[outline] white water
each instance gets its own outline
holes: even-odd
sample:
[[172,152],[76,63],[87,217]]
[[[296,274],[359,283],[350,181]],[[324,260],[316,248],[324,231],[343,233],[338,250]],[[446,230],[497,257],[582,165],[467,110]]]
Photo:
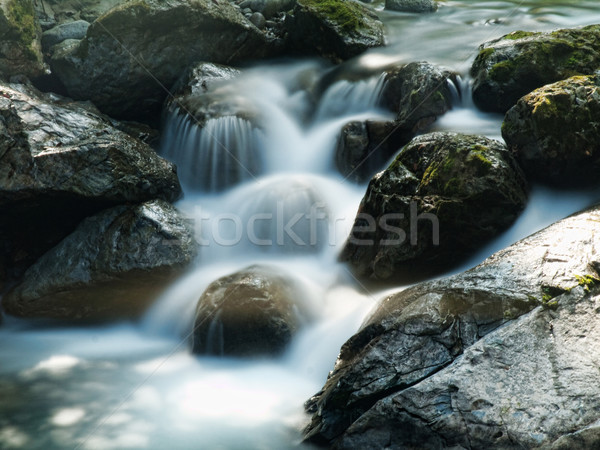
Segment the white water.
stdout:
[[[227,182],[211,176],[220,167],[227,173],[241,169],[231,158],[223,158],[209,169],[195,163],[212,155],[225,156],[209,138],[202,143],[203,132],[184,116],[174,117],[164,131],[167,157],[177,161],[189,195],[177,206],[196,219],[197,233],[203,243],[196,267],[164,293],[140,322],[78,328],[6,318],[0,330],[0,448],[219,448],[223,449],[284,448],[297,447],[305,418],[301,404],[321,388],[343,342],[353,334],[384,292],[366,292],[335,259],[347,235],[366,187],[345,182],[332,168],[335,139],[342,125],[352,119],[385,115],[374,109],[381,82],[377,77],[359,84],[343,81],[332,85],[315,105],[310,87],[329,70],[320,63],[306,61],[258,67],[230,84],[231,92],[254,104],[260,112],[257,129],[238,119],[212,121],[210,133],[245,163],[246,168]],[[284,356],[273,360],[240,360],[191,356],[188,343],[196,302],[206,286],[219,277],[260,262],[278,265],[299,280],[316,319],[299,333]],[[600,12],[595,1],[446,1],[435,15],[382,13],[389,26],[390,47],[361,56],[355,66],[372,69],[393,61],[426,60],[460,70],[464,79],[478,43],[520,28],[535,30],[600,22]],[[453,273],[473,266],[495,251],[595,201],[599,196],[589,192],[559,192],[534,186],[527,209],[514,226]],[[499,138],[501,116],[478,113],[464,94],[461,102],[435,125],[435,129],[477,133]],[[300,242],[289,234],[278,240],[278,218],[287,223],[296,215],[309,216],[314,209],[315,222],[299,222],[293,229]],[[257,215],[254,235],[245,226]],[[225,189],[238,178],[242,183]]]

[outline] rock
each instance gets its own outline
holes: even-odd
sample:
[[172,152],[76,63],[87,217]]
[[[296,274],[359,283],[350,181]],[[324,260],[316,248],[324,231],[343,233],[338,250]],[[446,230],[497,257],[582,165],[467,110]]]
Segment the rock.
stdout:
[[265,28],[266,24],[266,20],[264,16],[260,13],[256,12],[251,15],[250,20],[257,28],[261,29],[261,30]]
[[385,298],[357,333],[344,344],[337,362],[323,389],[306,404],[313,417],[306,431],[306,440],[339,448],[513,448],[520,445],[530,449],[550,443],[560,435],[574,432],[598,419],[597,370],[600,355],[596,347],[598,328],[598,297],[590,297],[586,291],[596,289],[600,264],[598,257],[600,208],[596,207],[561,221],[497,253],[469,271],[450,277],[419,284]]
[[426,130],[438,117],[451,109],[453,97],[448,84],[453,82],[455,75],[426,62],[414,62],[402,66],[389,68],[385,72],[384,85],[381,95],[381,106],[390,110],[397,114],[395,121],[377,121],[353,122],[345,125],[338,141],[336,153],[336,164],[342,175],[359,182],[364,182],[371,177],[404,145],[417,134]]
[[90,25],[89,22],[82,20],[68,22],[57,26],[51,29],[46,31],[42,34],[41,41],[42,49],[46,52],[50,50],[55,45],[69,39],[80,40],[84,38]]
[[42,57],[40,41],[41,29],[36,19],[32,0],[8,0],[0,3],[0,79],[7,79],[16,75],[24,75],[31,78],[41,76],[46,70]]
[[404,147],[389,167],[372,179],[361,203],[352,233],[339,258],[347,262],[358,275],[384,279],[417,271],[422,272],[423,267],[433,271],[447,269],[450,262],[454,263],[512,224],[525,205],[527,196],[526,182],[521,171],[505,146],[498,142],[484,137],[449,133],[432,133],[417,137]]
[[281,353],[287,346],[305,318],[302,313],[302,304],[297,283],[286,274],[267,266],[253,266],[231,275],[223,277],[212,283],[201,296],[197,307],[194,326],[193,353],[237,356],[276,355]]
[[197,252],[193,229],[175,209],[163,200],[154,200],[139,205],[131,206],[120,205],[103,211],[84,220],[76,230],[38,260],[25,274],[22,282],[4,297],[3,306],[8,313],[24,317],[45,317],[65,319],[107,319],[139,316],[166,286],[190,264]]
[[42,1],[34,1],[37,16],[44,30],[48,30],[64,23],[80,20],[86,21],[90,23],[111,9],[121,4],[125,3],[126,0],[46,0]]
[[371,48],[384,45],[383,25],[375,13],[367,7],[352,0],[328,0],[324,1],[310,0],[298,0],[291,16],[286,19],[286,26],[289,36],[288,43],[292,50],[298,53],[306,55],[318,55],[336,62],[340,62],[358,55]]
[[179,79],[172,89],[174,98],[167,101],[167,107],[175,102],[181,101],[190,96],[199,96],[207,93],[216,91],[219,87],[225,86],[227,82],[239,76],[242,72],[235,68],[223,65],[206,62],[200,62],[188,69]]
[[385,0],[385,9],[404,12],[414,12],[418,13],[429,12],[434,12],[438,10],[438,5],[436,1],[432,0]]
[[279,13],[288,11],[292,9],[296,3],[295,0],[250,0],[249,5],[250,9],[254,11],[259,12],[266,18],[271,18],[275,16]]
[[85,38],[78,45],[55,52],[52,58],[52,68],[73,98],[93,101],[103,112],[120,119],[151,121],[157,117],[166,96],[165,87],[170,88],[188,66],[198,61],[233,64],[250,59],[256,59],[271,55],[273,50],[266,36],[244,18],[240,11],[228,2],[174,0],[167,3],[156,0],[141,0],[123,4],[104,15],[91,25]]
[[583,28],[565,29],[547,33],[539,33],[516,31],[498,39],[490,41],[482,45],[471,69],[471,74],[474,79],[473,90],[473,100],[478,107],[487,111],[505,112],[517,103],[519,98],[539,87],[577,75],[592,75],[600,66],[600,25],[591,25]]
[[551,185],[568,186],[592,185],[598,182],[597,177],[600,166],[600,75],[593,76],[578,76],[542,87],[523,97],[507,112],[502,128],[503,137],[510,150],[514,153],[528,177]]
[[140,202],[157,198],[174,202],[181,194],[175,167],[161,158],[148,146],[113,127],[93,106],[75,102],[55,95],[43,95],[24,85],[0,84],[0,208],[3,212],[0,218],[0,273],[9,268],[18,272],[29,265],[73,230],[82,219],[107,207],[121,203]]

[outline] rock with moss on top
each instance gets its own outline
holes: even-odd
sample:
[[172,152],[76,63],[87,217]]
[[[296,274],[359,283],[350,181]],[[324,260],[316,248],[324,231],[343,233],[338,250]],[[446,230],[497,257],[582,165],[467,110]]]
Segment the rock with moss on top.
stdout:
[[476,105],[483,110],[505,112],[517,103],[519,98],[539,87],[577,75],[590,75],[600,67],[600,25],[592,25],[583,28],[565,29],[545,33],[517,31],[482,45],[471,69],[471,74],[474,79],[473,98]]
[[384,45],[384,28],[382,23],[374,12],[366,6],[353,0],[298,0],[292,14],[286,21],[286,27],[288,31],[288,44],[293,52],[308,55],[317,55],[338,62],[349,59],[362,53],[370,48]]
[[0,2],[0,78],[9,78],[14,75],[23,75],[33,78],[40,76],[44,73],[45,69],[41,53],[41,30],[36,18],[32,0],[9,0]]
[[529,178],[559,186],[570,186],[591,185],[597,183],[600,170],[600,75],[592,76],[577,76],[542,87],[521,98],[514,107],[509,110],[502,125],[502,134],[510,150],[514,153]]
[[428,274],[449,268],[512,224],[524,207],[527,197],[527,189],[524,177],[516,162],[502,143],[480,136],[438,132],[419,136],[403,148],[390,166],[372,179],[359,208],[353,230],[341,254],[341,259],[348,262],[353,270],[359,275],[382,279]]

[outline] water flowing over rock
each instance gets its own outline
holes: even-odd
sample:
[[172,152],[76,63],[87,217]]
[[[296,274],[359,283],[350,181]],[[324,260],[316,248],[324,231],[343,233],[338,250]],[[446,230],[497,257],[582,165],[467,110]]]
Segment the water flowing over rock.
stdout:
[[5,211],[0,219],[0,274],[7,267],[14,269],[25,267],[71,232],[84,217],[112,205],[129,202],[140,202],[156,198],[173,201],[182,195],[174,166],[161,158],[147,145],[114,128],[110,122],[89,105],[78,103],[53,95],[43,95],[24,85],[0,85],[0,207]]
[[169,89],[188,65],[200,61],[233,64],[270,55],[273,50],[267,38],[255,27],[229,2],[214,2],[210,0],[161,2],[154,0],[145,0],[122,4],[98,19],[89,27],[86,38],[76,46],[69,47],[53,55],[52,68],[73,98],[92,101],[104,112],[114,117],[129,119],[151,119],[156,116]]
[[221,278],[212,283],[202,295],[198,303],[194,327],[193,349],[194,353],[240,356],[265,355],[276,355],[282,352],[307,316],[303,308],[298,285],[290,276],[274,268],[265,266],[253,266],[231,275]]
[[598,420],[597,367],[600,356],[596,345],[600,336],[596,318],[600,299],[597,294],[599,262],[598,257],[600,208],[596,207],[565,219],[495,254],[473,269],[451,277],[419,284],[385,298],[357,333],[344,344],[334,369],[322,390],[306,404],[313,417],[306,431],[306,440],[339,448],[426,448],[545,447],[563,435],[559,442],[577,442],[577,429],[585,436],[587,426]]
[[38,77],[44,73],[45,67],[42,59],[40,42],[41,30],[35,16],[33,0],[12,0],[0,2],[0,78],[7,79],[15,75],[24,75],[30,77]]
[[329,0],[325,1],[307,0],[298,0],[291,16],[286,21],[286,27],[289,33],[288,44],[292,50],[304,55],[317,55],[338,62],[349,59],[362,53],[370,48],[384,45],[384,27],[374,12],[366,6],[352,0]]
[[437,11],[438,7],[438,3],[434,0],[386,0],[385,5],[385,9],[404,12],[417,12],[415,13],[433,12]]
[[418,271],[443,269],[451,262],[455,262],[509,226],[523,209],[527,198],[527,190],[524,176],[505,146],[499,142],[484,137],[447,133],[431,133],[416,138],[403,148],[390,166],[371,180],[358,212],[352,233],[339,259],[349,262],[356,274],[383,279],[410,273],[418,266]]
[[134,317],[143,312],[165,287],[191,263],[197,252],[192,226],[171,205],[161,200],[154,200],[135,206],[119,206],[106,210],[84,220],[75,231],[38,260],[25,274],[20,284],[7,294],[3,301],[3,305],[7,312],[18,316],[75,319],[98,319]]
[[600,166],[600,75],[594,76],[578,76],[542,87],[521,98],[514,107],[509,110],[502,125],[502,134],[509,148],[515,155],[528,177],[556,186],[569,186],[592,185],[597,183]]
[[600,66],[600,25],[591,25],[584,28],[564,29],[546,33],[516,31],[498,39],[483,44],[471,69],[471,74],[474,79],[473,90],[473,100],[478,107],[487,111],[505,112],[517,103],[519,98],[539,87],[577,75],[592,75]]

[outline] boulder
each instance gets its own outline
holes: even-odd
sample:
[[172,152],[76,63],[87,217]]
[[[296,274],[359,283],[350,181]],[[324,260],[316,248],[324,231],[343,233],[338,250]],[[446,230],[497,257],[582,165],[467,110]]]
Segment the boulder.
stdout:
[[15,75],[23,75],[33,78],[43,75],[45,71],[45,66],[42,60],[40,38],[41,30],[35,16],[33,0],[5,0],[0,3],[0,79],[7,79]]
[[48,30],[62,24],[80,20],[86,21],[90,23],[111,9],[126,2],[126,0],[46,0],[42,1],[34,1],[35,11],[43,30]]
[[417,137],[404,147],[389,167],[371,180],[358,211],[353,230],[339,258],[347,262],[358,275],[384,279],[417,271],[421,272],[424,267],[431,271],[447,269],[450,262],[455,263],[512,224],[526,203],[527,191],[524,176],[505,146],[501,143],[484,137],[451,133],[432,133]]
[[419,284],[385,298],[353,337],[344,344],[335,366],[323,389],[307,403],[308,410],[314,414],[306,433],[306,440],[339,448],[546,448],[563,434],[562,442],[584,442],[594,432],[585,428],[599,419],[598,387],[600,354],[596,345],[600,330],[597,317],[600,298],[593,294],[600,282],[598,278],[600,241],[597,232],[600,208],[596,207],[561,221],[495,254],[473,269],[450,277]]
[[349,59],[362,53],[370,48],[377,47],[384,45],[384,29],[383,25],[375,13],[364,5],[353,0],[298,0],[292,14],[286,20],[286,27],[288,31],[288,44],[292,51],[305,55],[318,55],[337,63]]
[[441,115],[447,112],[452,107],[452,95],[449,84],[453,82],[455,74],[425,62],[414,62],[408,64],[387,69],[384,73],[384,84],[380,98],[381,106],[396,113],[396,120],[387,122],[381,121],[350,122],[343,127],[336,151],[336,164],[341,174],[357,182],[364,182],[371,177],[404,145],[417,134],[424,131]]
[[48,52],[53,46],[62,42],[68,39],[80,40],[84,38],[91,23],[82,20],[75,21],[64,23],[46,31],[42,34],[41,41],[42,48],[44,52]]
[[385,9],[390,10],[405,12],[414,12],[416,13],[433,12],[437,11],[438,5],[435,0],[385,0]]
[[0,185],[0,208],[3,212],[0,218],[0,273],[10,268],[18,273],[71,232],[84,217],[116,204],[150,200],[156,198],[174,202],[181,194],[175,167],[161,158],[147,145],[114,128],[109,121],[90,105],[79,103],[53,95],[43,95],[24,85],[0,84]]
[[544,86],[521,98],[514,107],[509,110],[502,125],[502,135],[509,148],[515,155],[528,177],[551,185],[566,186],[592,185],[597,183],[600,170],[600,75],[593,76],[578,76]]
[[105,113],[120,119],[152,120],[156,119],[169,89],[189,65],[198,61],[233,64],[270,55],[274,51],[266,36],[246,19],[231,3],[224,1],[200,0],[192,2],[177,0],[166,2],[155,0],[141,0],[126,3],[113,9],[98,19],[89,27],[86,37],[77,45],[73,45],[54,52],[51,63],[54,71],[73,98],[90,100]]
[[211,284],[202,295],[197,306],[194,326],[193,345],[193,353],[237,356],[278,355],[284,350],[301,324],[306,318],[299,287],[296,281],[288,275],[274,268],[266,266],[252,266],[237,273],[220,278]]
[[25,317],[44,317],[66,319],[104,319],[137,317],[143,312],[165,287],[191,263],[197,252],[193,228],[175,208],[163,200],[154,200],[133,206],[120,205],[103,211],[84,220],[76,230],[43,256],[27,270],[21,282],[4,297],[2,305],[9,314]]
[[517,31],[483,44],[471,68],[471,75],[474,79],[473,90],[473,100],[478,107],[487,111],[507,112],[521,97],[539,87],[577,75],[590,75],[600,67],[600,25],[591,25],[584,28],[564,29],[546,33]]
[[206,62],[199,62],[187,70],[179,79],[172,89],[174,97],[167,100],[167,106],[178,100],[182,100],[190,96],[199,96],[206,93],[215,91],[219,86],[223,86],[229,81],[239,76],[242,72],[235,68],[223,65]]

